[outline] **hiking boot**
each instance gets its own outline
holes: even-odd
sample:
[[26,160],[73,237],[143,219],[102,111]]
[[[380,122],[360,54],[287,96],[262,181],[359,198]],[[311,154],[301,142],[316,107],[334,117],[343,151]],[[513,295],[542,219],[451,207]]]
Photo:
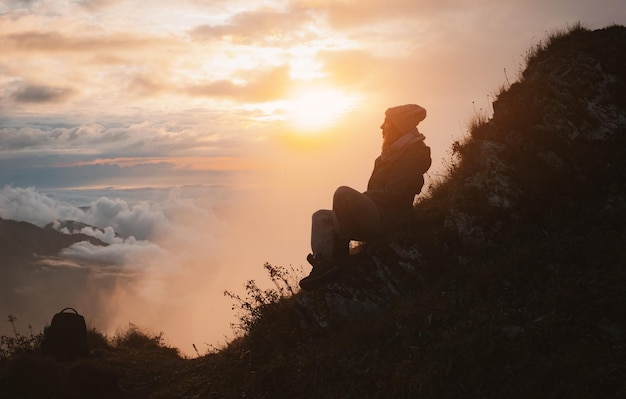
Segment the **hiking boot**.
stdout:
[[322,286],[328,283],[340,272],[340,268],[336,265],[318,256],[311,254],[307,255],[307,261],[314,267],[310,274],[299,282],[301,289],[306,290],[313,290]]

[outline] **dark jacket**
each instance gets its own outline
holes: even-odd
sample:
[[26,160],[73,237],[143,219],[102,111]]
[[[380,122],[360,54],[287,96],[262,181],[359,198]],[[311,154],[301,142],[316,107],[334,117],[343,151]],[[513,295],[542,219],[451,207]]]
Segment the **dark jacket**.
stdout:
[[385,225],[399,221],[405,213],[412,208],[415,195],[419,194],[424,184],[423,174],[431,167],[430,148],[422,141],[411,143],[401,150],[400,154],[392,160],[384,160],[379,156],[375,161],[373,172],[369,180],[367,190],[364,194],[373,200],[378,207]]

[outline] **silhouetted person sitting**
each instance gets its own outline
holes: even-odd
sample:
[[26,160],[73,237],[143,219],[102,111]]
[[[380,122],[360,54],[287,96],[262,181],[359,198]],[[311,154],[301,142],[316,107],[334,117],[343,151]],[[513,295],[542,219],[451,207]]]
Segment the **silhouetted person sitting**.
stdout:
[[349,187],[341,186],[334,193],[332,210],[319,210],[312,215],[311,247],[313,252],[307,256],[307,260],[313,267],[311,274],[300,281],[300,287],[305,290],[312,290],[329,282],[338,272],[349,256],[349,244],[351,240],[368,241],[378,238],[388,232],[408,215],[412,209],[415,195],[420,193],[424,183],[423,175],[431,166],[430,148],[424,143],[425,137],[418,131],[417,126],[426,116],[426,109],[414,104],[408,104],[386,109],[385,120],[381,126],[383,139],[381,155],[375,160],[374,168],[365,192],[361,193]]

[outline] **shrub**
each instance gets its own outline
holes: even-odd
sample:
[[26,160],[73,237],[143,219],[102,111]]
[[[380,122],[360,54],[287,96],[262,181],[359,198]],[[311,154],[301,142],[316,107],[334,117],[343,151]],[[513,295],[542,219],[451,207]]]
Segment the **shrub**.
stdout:
[[148,349],[156,349],[165,347],[164,340],[164,335],[163,331],[158,334],[152,334],[141,331],[136,325],[130,323],[128,330],[118,335],[113,338],[113,343],[116,348],[121,348],[137,350]]
[[568,25],[566,29],[558,29],[550,33],[546,33],[545,37],[529,49],[526,52],[523,56],[523,62],[520,66],[520,70],[519,74],[522,80],[525,78],[528,71],[529,66],[541,59],[548,51],[548,49],[552,50],[561,42],[565,40],[571,40],[576,34],[590,31],[579,21],[572,25]]
[[298,291],[297,284],[298,276],[301,271],[297,271],[293,267],[289,270],[281,266],[274,266],[266,262],[263,266],[268,273],[271,280],[274,284],[276,288],[267,289],[263,290],[257,286],[255,280],[248,280],[245,286],[247,296],[244,298],[237,294],[230,291],[225,291],[224,295],[229,297],[235,301],[231,310],[238,310],[239,324],[231,323],[231,326],[236,333],[241,333],[244,335],[250,332],[255,325],[259,322],[262,316],[268,307],[279,302],[282,299],[292,296]]
[[42,333],[34,333],[32,328],[29,324],[29,335],[24,335],[18,331],[15,325],[17,318],[13,315],[8,315],[8,321],[12,324],[14,335],[13,337],[7,336],[0,336],[0,359],[4,359],[9,358],[17,354],[38,352],[40,349],[43,336]]

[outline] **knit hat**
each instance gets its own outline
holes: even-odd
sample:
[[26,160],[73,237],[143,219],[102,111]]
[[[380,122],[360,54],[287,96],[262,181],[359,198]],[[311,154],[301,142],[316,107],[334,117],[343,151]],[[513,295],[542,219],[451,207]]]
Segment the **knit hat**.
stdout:
[[426,110],[423,108],[415,104],[407,104],[390,108],[385,111],[386,120],[391,123],[403,134],[409,133],[412,130],[426,117]]

